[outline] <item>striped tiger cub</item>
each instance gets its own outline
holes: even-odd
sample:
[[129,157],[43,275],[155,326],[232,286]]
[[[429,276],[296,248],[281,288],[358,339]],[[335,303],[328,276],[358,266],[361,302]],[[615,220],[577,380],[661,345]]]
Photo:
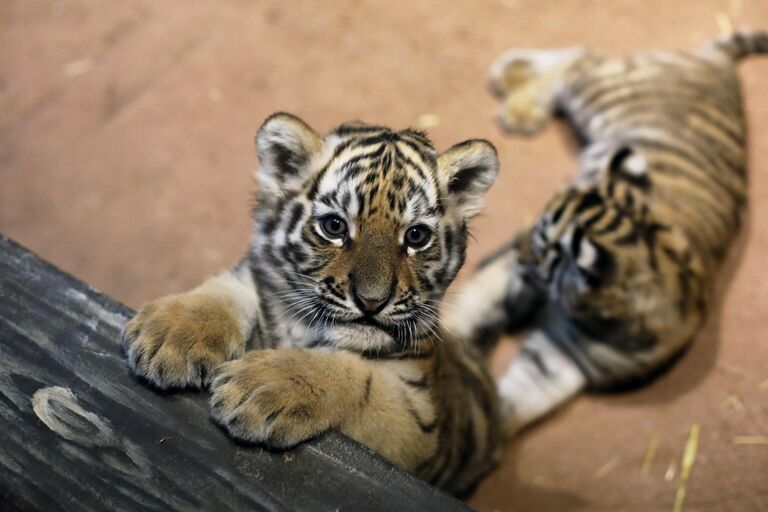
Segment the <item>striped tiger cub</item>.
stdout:
[[495,385],[478,350],[443,341],[437,313],[442,296],[463,263],[467,241],[467,222],[481,209],[484,195],[497,176],[498,164],[495,148],[484,140],[467,140],[438,155],[424,133],[411,130],[397,131],[356,122],[344,124],[322,137],[300,119],[282,112],[267,119],[256,135],[260,188],[253,212],[255,223],[251,247],[240,263],[189,292],[164,297],[144,305],[124,329],[123,344],[132,371],[160,388],[211,387],[211,415],[232,437],[280,448],[291,447],[333,427],[423,478],[457,495],[467,491],[497,460],[501,436]]
[[482,262],[444,318],[455,332],[488,348],[505,332],[525,326],[532,330],[498,384],[504,423],[512,432],[534,421],[584,389],[609,390],[643,383],[673,362],[702,327],[711,299],[714,278],[738,231],[746,196],[745,120],[735,62],[750,53],[768,53],[768,32],[741,32],[715,40],[696,53],[656,52],[619,59],[605,58],[588,49],[508,50],[491,67],[492,88],[503,98],[499,121],[508,131],[531,134],[539,130],[554,113],[564,114],[584,142],[574,183],[551,200],[534,226]]

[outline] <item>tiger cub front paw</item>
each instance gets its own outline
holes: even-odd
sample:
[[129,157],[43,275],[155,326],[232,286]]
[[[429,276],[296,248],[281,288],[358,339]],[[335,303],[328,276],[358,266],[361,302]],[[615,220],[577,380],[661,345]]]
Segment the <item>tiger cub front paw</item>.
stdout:
[[285,349],[281,350],[262,350],[249,352],[243,358],[223,364],[217,371],[211,386],[211,417],[233,437],[252,442],[263,443],[274,448],[289,448],[330,428],[333,416],[324,403],[324,385],[313,376],[310,358],[300,350]]
[[127,355],[129,364],[134,373],[162,389],[188,387],[202,387],[208,384],[214,369],[226,360],[239,356],[244,352],[245,342],[233,315],[225,304],[207,295],[191,292],[161,298],[143,306],[133,319],[128,322],[123,331],[121,343]]
[[529,88],[525,88],[508,96],[498,111],[497,118],[501,128],[507,132],[530,136],[536,133],[542,129],[548,120],[550,114],[548,108],[536,97],[535,92]]

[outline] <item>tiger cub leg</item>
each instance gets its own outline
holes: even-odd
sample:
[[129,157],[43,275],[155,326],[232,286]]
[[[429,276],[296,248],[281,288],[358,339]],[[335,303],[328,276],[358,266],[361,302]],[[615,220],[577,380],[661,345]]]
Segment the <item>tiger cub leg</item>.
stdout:
[[542,129],[555,110],[565,73],[573,63],[589,54],[586,48],[566,48],[549,50],[511,49],[506,51],[490,66],[490,88],[504,101],[498,112],[498,119],[503,129],[510,132],[531,135]]
[[240,356],[244,353],[246,342],[255,323],[258,300],[256,288],[248,265],[242,265],[209,279],[196,288],[188,292],[166,296],[144,305],[134,317],[124,327],[121,342],[133,372],[161,389],[185,387],[202,387],[208,384],[213,369],[226,360]]
[[508,435],[512,434],[545,416],[586,388],[587,381],[579,367],[556,346],[543,331],[536,330],[522,344],[520,349],[508,368],[498,382],[498,391],[501,403],[502,422]]
[[436,413],[431,401],[429,388],[409,386],[404,379],[378,362],[364,359],[350,352],[288,348],[284,349],[250,351],[243,358],[222,364],[211,385],[211,416],[233,437],[278,448],[289,448],[331,428],[337,428],[347,435],[381,454],[396,464],[411,470],[432,454],[437,444]]
[[522,245],[529,237],[527,233],[517,237],[514,242],[480,263],[477,269],[461,286],[456,292],[454,301],[445,301],[441,321],[446,331],[457,338],[486,350],[492,348],[501,336],[509,330],[523,326],[531,320],[542,301],[541,294],[535,290],[525,281],[524,266],[520,258],[525,249]]

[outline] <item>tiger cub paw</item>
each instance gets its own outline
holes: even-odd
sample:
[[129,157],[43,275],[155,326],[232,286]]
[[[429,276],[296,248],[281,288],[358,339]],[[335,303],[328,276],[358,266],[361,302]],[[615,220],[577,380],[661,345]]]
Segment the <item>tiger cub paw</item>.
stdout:
[[491,65],[488,84],[491,92],[499,98],[503,98],[526,86],[532,81],[536,79],[538,72],[530,58],[530,51],[513,50],[508,51],[503,54]]
[[199,388],[208,385],[214,369],[226,360],[239,356],[244,352],[245,342],[233,315],[226,306],[216,299],[203,294],[191,292],[161,298],[143,306],[133,319],[126,324],[122,334],[121,343],[126,353],[129,364],[134,373],[161,389],[192,387]]
[[331,417],[323,403],[323,384],[314,378],[309,357],[300,350],[281,350],[262,350],[249,352],[243,358],[223,364],[217,371],[211,386],[212,394],[210,400],[212,418],[233,437],[247,441],[261,443],[277,448],[289,448],[332,427]]
[[497,116],[499,124],[503,130],[511,133],[515,133],[525,135],[533,135],[542,129],[547,122],[550,116],[550,110],[548,105],[542,103],[533,92],[527,89],[523,89],[507,97],[505,101],[499,109]]

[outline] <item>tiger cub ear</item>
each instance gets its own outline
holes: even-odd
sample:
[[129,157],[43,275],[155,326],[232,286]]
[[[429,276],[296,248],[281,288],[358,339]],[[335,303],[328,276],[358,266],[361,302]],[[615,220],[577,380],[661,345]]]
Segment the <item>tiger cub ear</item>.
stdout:
[[483,207],[485,194],[496,179],[499,168],[497,153],[493,145],[485,140],[468,140],[453,146],[438,156],[437,163],[440,185],[443,191],[451,200],[465,220],[475,216]]
[[262,188],[272,193],[279,194],[287,190],[299,190],[311,172],[310,163],[313,156],[322,149],[322,139],[311,127],[298,117],[284,112],[278,112],[267,118],[256,135],[256,148],[261,167],[257,175]]

